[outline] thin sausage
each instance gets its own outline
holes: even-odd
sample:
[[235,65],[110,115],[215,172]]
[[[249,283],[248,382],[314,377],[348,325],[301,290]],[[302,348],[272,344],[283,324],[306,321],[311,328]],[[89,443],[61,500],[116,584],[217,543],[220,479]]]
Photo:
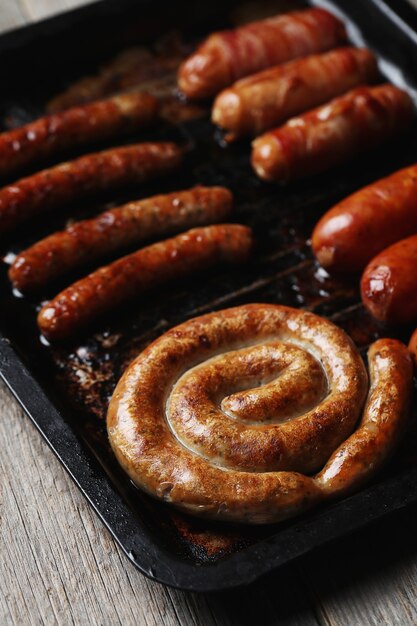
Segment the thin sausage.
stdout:
[[233,198],[231,192],[223,187],[206,187],[198,186],[190,190],[181,191],[132,202],[105,212],[91,219],[79,222],[38,242],[18,255],[9,270],[9,277],[15,287],[22,292],[39,288],[64,273],[119,249],[155,236],[170,234],[188,228],[223,221],[231,212]]
[[158,143],[154,142],[130,145],[90,154],[45,170],[20,180],[0,190],[0,234],[3,234],[35,215],[95,193],[147,180],[170,171],[179,165],[182,154],[180,148],[172,143]]
[[51,156],[62,150],[100,140],[123,135],[147,126],[156,118],[158,110],[158,101],[152,94],[135,92],[116,96],[111,98],[72,108],[62,112],[43,117],[24,126],[0,134],[0,176],[8,175],[30,164]]
[[367,310],[379,321],[391,324],[412,322],[417,320],[417,235],[413,235],[394,244],[383,251],[372,260],[365,269],[361,281],[361,294],[363,303]]
[[274,65],[311,54],[328,50],[346,41],[346,33],[343,23],[324,9],[315,8],[302,11],[290,13],[251,23],[236,29],[213,33],[201,45],[180,67],[178,81],[180,89],[190,98],[206,98],[211,97],[240,78]]
[[38,316],[38,325],[43,335],[50,340],[61,340],[70,337],[97,317],[123,304],[130,299],[177,278],[197,272],[221,262],[239,263],[246,260],[252,247],[252,234],[249,228],[239,225],[226,224],[193,229],[173,238],[151,245],[101,268],[67,288],[42,308]]
[[226,139],[232,139],[244,135],[256,135],[268,129],[283,123],[290,118],[319,105],[361,84],[374,81],[378,73],[376,59],[368,49],[342,48],[324,54],[314,55],[275,67],[241,80],[219,94],[214,103],[212,114],[212,121],[228,132]]
[[401,170],[358,191],[335,206],[322,217],[314,229],[312,237],[312,248],[319,262],[326,270],[343,273],[353,273],[362,271],[368,262],[383,249],[395,242],[417,232],[417,164]]
[[319,108],[292,119],[283,126],[265,134],[253,141],[252,164],[259,177],[268,181],[284,182],[325,171],[333,166],[341,163],[366,149],[374,148],[403,131],[410,125],[413,115],[413,104],[408,94],[392,85],[385,84],[373,88],[359,87]]

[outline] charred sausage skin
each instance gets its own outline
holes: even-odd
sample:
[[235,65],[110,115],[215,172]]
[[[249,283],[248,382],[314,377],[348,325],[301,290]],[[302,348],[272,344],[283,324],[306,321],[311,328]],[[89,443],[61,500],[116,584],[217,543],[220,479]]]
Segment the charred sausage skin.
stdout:
[[131,299],[171,280],[197,272],[216,264],[223,262],[238,263],[247,260],[252,247],[252,234],[249,228],[239,225],[224,224],[193,229],[170,239],[151,245],[101,268],[67,288],[42,308],[38,316],[38,325],[43,335],[50,341],[67,339],[100,315],[108,312]]

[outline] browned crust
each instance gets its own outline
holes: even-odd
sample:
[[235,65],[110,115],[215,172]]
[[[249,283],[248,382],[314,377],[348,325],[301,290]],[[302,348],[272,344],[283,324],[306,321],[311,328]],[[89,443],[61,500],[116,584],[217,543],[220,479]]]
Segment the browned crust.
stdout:
[[[276,305],[251,304],[202,316],[173,328],[150,345],[127,369],[119,383],[110,402],[107,420],[110,441],[118,460],[136,484],[149,493],[195,515],[248,523],[271,523],[294,515],[326,499],[354,490],[377,469],[392,451],[403,426],[411,391],[411,359],[404,345],[392,340],[380,340],[369,351],[371,382],[369,397],[358,429],[352,434],[368,390],[367,378],[363,363],[356,349],[344,332],[328,321],[306,312]],[[265,401],[282,412],[284,386],[271,389],[269,376],[290,365],[294,366],[293,377],[299,381],[298,396],[293,399],[293,419],[264,419]],[[316,390],[318,373],[310,362],[311,378],[306,380],[309,367],[303,368],[303,352],[325,371],[325,398],[315,397],[317,405],[303,414],[305,393]],[[315,477],[304,471],[324,464],[324,469]],[[259,378],[267,384],[256,390],[238,391],[259,384]],[[241,407],[252,402],[251,419]],[[304,449],[304,456],[296,453],[300,444]],[[231,401],[238,413],[231,416]],[[264,445],[264,458],[259,445]]]
[[88,264],[105,255],[148,238],[170,234],[180,230],[222,221],[231,214],[233,198],[230,191],[223,187],[209,187],[197,186],[190,190],[180,191],[131,202],[103,213],[91,219],[75,223],[63,231],[57,232],[43,239],[17,255],[9,270],[9,277],[15,288],[22,292],[37,289],[61,275],[88,262]]
[[54,341],[70,338],[99,316],[110,311],[132,299],[172,280],[201,271],[211,266],[224,262],[238,263],[246,261],[252,249],[252,234],[250,229],[244,226],[225,224],[193,229],[175,237],[146,247],[97,270],[64,290],[42,308],[38,316],[38,325],[43,335],[48,339]]

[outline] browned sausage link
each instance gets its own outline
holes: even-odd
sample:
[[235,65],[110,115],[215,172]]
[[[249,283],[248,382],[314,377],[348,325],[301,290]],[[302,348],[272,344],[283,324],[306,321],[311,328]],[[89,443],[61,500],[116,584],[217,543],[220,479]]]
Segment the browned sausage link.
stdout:
[[65,111],[41,118],[22,127],[0,134],[0,175],[8,175],[30,164],[51,156],[63,150],[92,142],[122,135],[147,126],[155,120],[158,110],[158,100],[150,94],[137,92],[120,95],[104,100],[85,105],[72,108]]
[[332,497],[349,493],[360,486],[376,472],[391,454],[403,429],[410,403],[412,388],[412,365],[411,356],[406,348],[401,342],[390,339],[382,339],[375,342],[369,350],[368,355],[371,382],[370,391],[359,427],[336,451],[316,478],[316,483],[323,489],[324,493]]
[[413,104],[408,94],[392,85],[386,84],[375,88],[361,87],[353,90],[321,107],[289,121],[284,126],[264,134],[253,142],[252,165],[260,178],[270,181],[284,182],[325,171],[333,166],[341,163],[365,149],[373,148],[403,131],[411,122],[413,114]]
[[319,7],[272,17],[248,24],[236,29],[214,33],[205,40],[195,53],[188,58],[180,67],[178,79],[179,88],[190,98],[206,98],[214,95],[238,79],[268,67],[310,54],[328,50],[347,40],[343,23],[327,11]]
[[412,356],[412,357],[414,364],[415,369],[417,372],[417,328],[413,333],[410,339],[408,346],[408,348]]
[[38,316],[38,325],[44,336],[50,340],[61,340],[71,336],[98,316],[107,312],[136,296],[176,278],[197,272],[215,264],[226,261],[236,263],[246,261],[252,246],[252,234],[249,228],[239,225],[226,224],[194,229],[170,239],[146,247],[96,271],[67,288],[42,308]]
[[362,271],[371,258],[391,244],[407,236],[417,232],[417,164],[401,170],[358,191],[335,206],[323,216],[314,229],[312,237],[312,248],[319,262],[329,271],[352,273]]
[[374,56],[368,49],[343,48],[331,51],[325,54],[314,55],[272,68],[239,81],[219,94],[214,103],[212,114],[213,122],[228,131],[227,140],[247,134],[255,135],[284,122],[292,117],[319,105],[359,85],[375,80],[377,73],[377,64]]
[[9,271],[9,277],[16,288],[22,292],[38,288],[62,274],[104,255],[134,243],[138,243],[150,237],[170,234],[184,229],[223,221],[231,212],[233,198],[231,192],[223,187],[208,187],[198,186],[190,190],[175,192],[129,203],[105,212],[92,219],[81,221],[36,243],[16,257]]
[[361,281],[361,294],[364,305],[367,309],[377,320],[387,323],[408,323],[417,320],[417,234],[393,244],[384,250],[371,261],[365,269]]
[[5,233],[33,216],[59,206],[92,194],[134,183],[147,180],[172,170],[180,164],[182,154],[180,148],[172,143],[141,143],[93,153],[42,171],[19,181],[0,190],[0,234]]

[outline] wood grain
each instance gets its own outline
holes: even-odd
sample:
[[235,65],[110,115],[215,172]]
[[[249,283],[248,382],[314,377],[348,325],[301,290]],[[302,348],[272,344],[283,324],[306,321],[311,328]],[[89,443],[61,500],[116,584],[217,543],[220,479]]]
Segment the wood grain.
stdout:
[[[417,543],[415,530],[417,523],[417,505],[392,515],[371,527],[300,559],[297,563],[270,575],[246,589],[221,594],[201,595],[189,594],[165,588],[146,579],[129,563],[8,391],[0,383],[0,436],[2,444],[0,494],[0,626],[52,625],[153,626],[262,626],[285,625],[292,626],[411,625],[417,623]],[[33,19],[80,4],[82,0],[7,0],[1,0],[0,31]]]

